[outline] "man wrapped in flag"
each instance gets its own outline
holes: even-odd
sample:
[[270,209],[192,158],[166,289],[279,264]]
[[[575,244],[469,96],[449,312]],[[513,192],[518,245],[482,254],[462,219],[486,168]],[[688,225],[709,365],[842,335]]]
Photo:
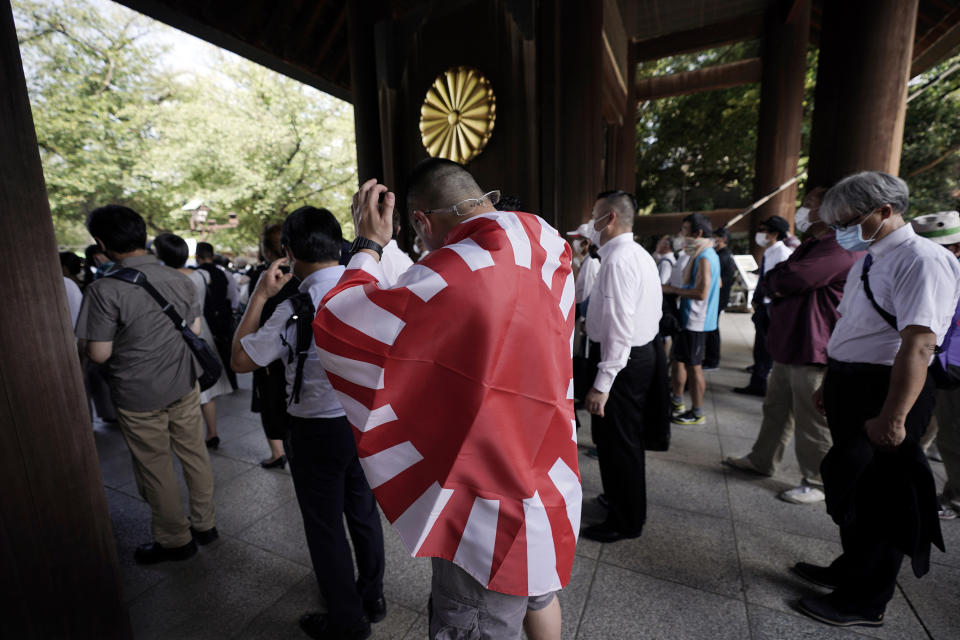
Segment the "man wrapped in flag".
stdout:
[[380,506],[412,555],[433,558],[430,637],[443,637],[443,629],[473,627],[474,637],[518,638],[524,617],[529,638],[559,638],[560,610],[554,593],[569,582],[579,528],[581,497],[572,396],[571,358],[574,288],[568,246],[544,220],[529,213],[496,211],[497,191],[484,193],[462,165],[434,157],[418,164],[408,181],[406,203],[412,225],[430,254],[404,273],[391,289],[385,285],[379,262],[381,251],[392,236],[396,196],[372,179],[354,197],[353,212],[358,234],[346,272],[320,306],[313,326],[321,361],[353,427],[361,463]]

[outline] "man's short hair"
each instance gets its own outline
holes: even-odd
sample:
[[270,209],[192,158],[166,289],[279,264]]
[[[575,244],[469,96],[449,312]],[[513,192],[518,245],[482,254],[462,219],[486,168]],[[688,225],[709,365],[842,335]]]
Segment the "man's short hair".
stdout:
[[289,248],[296,260],[315,263],[320,262],[339,261],[340,257],[342,234],[340,224],[328,209],[304,206],[289,214],[282,224],[282,244]]
[[81,258],[71,251],[59,252],[59,258],[61,267],[66,268],[67,272],[75,276],[81,272],[83,267]]
[[620,190],[601,191],[596,198],[597,201],[603,201],[606,206],[614,210],[618,213],[618,226],[621,228],[628,228],[632,229],[638,209],[637,201],[631,193]]
[[170,233],[164,233],[157,236],[153,242],[153,249],[158,258],[168,267],[177,268],[183,267],[186,263],[189,252],[188,246],[185,240],[180,236]]
[[261,235],[261,243],[266,248],[275,256],[282,257],[282,223],[270,223],[264,226]]
[[472,175],[461,164],[438,157],[424,159],[415,166],[406,180],[405,189],[405,201],[410,215],[412,215],[411,201],[415,199],[420,205],[428,209],[448,207],[464,199],[477,198],[483,195],[482,190]]
[[708,217],[701,213],[693,213],[683,218],[682,222],[689,223],[690,227],[691,236],[696,236],[697,232],[702,230],[702,238],[709,238],[713,233],[712,225]]
[[883,172],[865,171],[844,178],[826,192],[818,214],[820,219],[827,224],[844,224],[889,204],[895,213],[902,215],[907,212],[909,204],[909,186],[900,178]]
[[196,246],[195,255],[198,260],[213,260],[215,253],[212,244],[205,242],[198,242]]
[[118,253],[126,253],[145,248],[147,236],[145,223],[142,217],[130,208],[119,205],[108,205],[93,210],[87,217],[86,225],[89,232],[92,236],[102,241],[106,249]]
[[713,231],[712,235],[716,238],[723,239],[725,243],[729,244],[730,240],[730,234],[728,230],[724,227],[720,227]]

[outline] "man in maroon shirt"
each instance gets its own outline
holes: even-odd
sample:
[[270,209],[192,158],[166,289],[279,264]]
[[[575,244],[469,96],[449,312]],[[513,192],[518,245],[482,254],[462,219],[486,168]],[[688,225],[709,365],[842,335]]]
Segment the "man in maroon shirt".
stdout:
[[813,406],[813,394],[821,385],[827,361],[826,346],[839,316],[838,309],[849,270],[860,255],[844,250],[836,241],[834,232],[820,220],[817,214],[825,189],[819,187],[809,191],[796,215],[796,227],[809,238],[788,258],[763,277],[763,288],[772,294],[767,348],[774,362],[763,407],[763,416],[760,431],[751,452],[743,457],[726,457],[724,463],[735,468],[768,476],[773,475],[796,428],[796,453],[803,478],[800,486],[780,493],[779,498],[792,503],[807,504],[824,500],[819,466],[831,445],[830,433],[824,416]]

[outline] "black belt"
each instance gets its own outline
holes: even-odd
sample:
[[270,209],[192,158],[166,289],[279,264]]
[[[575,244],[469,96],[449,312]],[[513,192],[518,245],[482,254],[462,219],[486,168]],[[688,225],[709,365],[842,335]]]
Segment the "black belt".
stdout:
[[882,373],[892,369],[892,365],[887,365],[871,363],[857,363],[843,362],[832,359],[828,359],[828,368],[839,373],[855,374],[860,373]]
[[[632,356],[640,354],[641,350],[645,349],[653,345],[654,341],[653,340],[643,345],[639,346],[635,346],[631,347],[630,354]],[[601,348],[601,343],[589,339],[591,354],[595,348],[598,350]]]

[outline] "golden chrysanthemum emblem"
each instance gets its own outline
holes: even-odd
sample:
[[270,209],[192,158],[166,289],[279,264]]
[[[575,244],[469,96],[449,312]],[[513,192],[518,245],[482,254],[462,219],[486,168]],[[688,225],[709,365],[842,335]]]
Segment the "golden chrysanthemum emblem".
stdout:
[[496,117],[496,100],[490,81],[475,69],[461,66],[444,72],[435,81],[428,91],[421,109],[420,129],[424,146],[430,157],[440,157],[464,164],[469,162],[481,153],[491,137]]

